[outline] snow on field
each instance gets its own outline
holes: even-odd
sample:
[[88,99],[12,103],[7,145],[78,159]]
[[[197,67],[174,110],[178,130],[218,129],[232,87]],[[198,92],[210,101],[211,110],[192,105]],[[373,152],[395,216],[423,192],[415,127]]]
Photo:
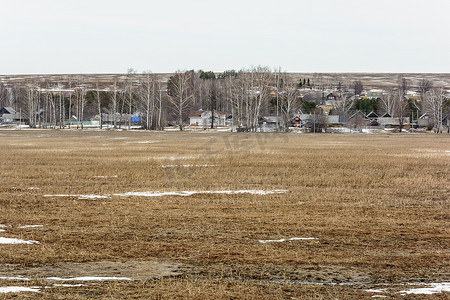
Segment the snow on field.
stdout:
[[197,165],[191,164],[187,164],[185,165],[162,165],[163,168],[180,167],[214,167],[218,165],[210,164],[203,164]]
[[154,141],[129,141],[131,142],[126,142],[130,144],[130,143],[145,144],[151,144],[156,142]]
[[167,195],[174,196],[190,196],[196,194],[253,194],[262,195],[277,194],[286,193],[288,190],[274,190],[270,191],[260,190],[238,190],[234,191],[230,190],[223,191],[191,191],[169,192],[157,192],[159,191],[151,192],[131,192],[119,194],[112,194],[115,196],[135,196],[152,197],[169,196]]
[[244,194],[265,195],[286,193],[289,190],[226,190],[222,191],[190,191],[168,192],[151,191],[145,192],[130,192],[117,194],[107,195],[85,195],[67,194],[45,195],[42,196],[46,197],[78,197],[78,199],[90,199],[90,200],[111,198],[111,196],[127,197],[130,196],[151,197],[174,196],[190,196],[196,194],[228,194],[232,195],[237,194]]
[[383,293],[387,291],[387,289],[369,289],[364,291],[367,291],[365,292],[376,293]]
[[67,194],[58,194],[56,195],[42,195],[45,197],[78,197],[78,199],[91,199],[89,200],[101,199],[110,198],[110,196],[98,195],[85,195]]
[[6,287],[0,287],[0,293],[10,293],[27,292],[40,292],[40,289],[37,287],[29,287],[13,286],[10,286]]
[[62,278],[58,277],[47,277],[46,280],[53,281],[109,281],[120,280],[124,280],[128,281],[133,279],[126,277],[104,277],[90,276],[86,276],[84,277]]
[[300,238],[295,237],[286,239],[272,240],[257,240],[261,243],[265,243],[278,242],[282,242],[298,240],[315,240],[316,238],[309,237],[305,238]]
[[42,227],[45,225],[25,225],[17,227],[18,228],[24,229],[25,228],[35,228]]
[[450,282],[445,282],[443,283],[432,283],[428,286],[430,287],[420,288],[415,288],[408,290],[400,291],[401,295],[412,294],[430,294],[446,292],[450,292]]
[[417,149],[415,150],[419,152],[432,153],[448,153],[446,154],[450,155],[450,150],[442,150],[426,149]]
[[195,159],[198,157],[186,156],[187,157],[181,156],[177,156],[179,157],[153,157],[153,159],[162,160],[173,160],[190,159]]
[[85,286],[84,284],[53,284],[54,287],[78,287]]
[[0,244],[41,244],[37,241],[29,240],[23,240],[14,238],[10,238],[0,237]]
[[12,277],[4,277],[0,276],[0,280],[17,280],[24,281],[28,281],[31,279],[22,276]]

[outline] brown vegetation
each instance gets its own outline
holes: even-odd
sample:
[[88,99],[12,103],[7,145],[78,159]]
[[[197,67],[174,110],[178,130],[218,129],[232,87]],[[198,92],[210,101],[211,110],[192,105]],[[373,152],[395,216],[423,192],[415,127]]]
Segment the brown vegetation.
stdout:
[[[131,281],[88,283],[84,286],[43,288],[41,294],[28,293],[18,294],[23,298],[40,296],[57,299],[114,298],[189,298],[212,299],[343,298],[371,298],[365,289],[386,284],[394,297],[405,282],[441,282],[450,279],[448,271],[450,168],[449,140],[447,136],[425,135],[254,134],[204,133],[38,131],[30,131],[0,131],[2,164],[0,171],[0,223],[9,226],[0,236],[40,241],[32,245],[0,245],[0,277],[24,275],[33,279],[27,282],[1,280],[0,285],[52,286],[45,278],[53,276],[87,276],[90,266],[101,276],[130,276]],[[264,195],[244,194],[195,194],[187,196],[138,197],[113,195],[131,192],[172,191],[274,190],[285,189],[286,193]],[[313,237],[317,239],[267,243],[258,241],[285,239],[293,237]],[[110,198],[85,199],[75,195],[102,195]],[[31,223],[45,225],[37,228],[17,228]]]

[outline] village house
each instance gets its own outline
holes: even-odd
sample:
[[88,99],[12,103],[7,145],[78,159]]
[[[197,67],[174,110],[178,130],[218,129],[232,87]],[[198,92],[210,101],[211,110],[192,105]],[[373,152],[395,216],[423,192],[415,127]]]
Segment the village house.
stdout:
[[[197,110],[199,111],[190,111],[189,116],[189,124],[192,126],[211,126],[211,121],[212,117],[211,115],[211,111]],[[225,112],[218,111],[214,111],[214,126],[227,126],[227,116]]]
[[20,113],[16,112],[12,107],[4,107],[0,109],[0,123],[9,123],[18,122],[21,120],[21,116]]

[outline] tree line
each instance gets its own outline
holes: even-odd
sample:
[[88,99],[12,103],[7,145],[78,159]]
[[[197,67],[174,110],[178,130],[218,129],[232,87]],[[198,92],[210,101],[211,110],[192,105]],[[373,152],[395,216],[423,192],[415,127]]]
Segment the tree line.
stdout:
[[[217,74],[211,71],[177,71],[168,78],[149,72],[138,73],[131,68],[124,76],[117,76],[108,80],[92,80],[83,75],[73,76],[64,76],[51,80],[44,78],[0,83],[0,107],[10,106],[21,112],[31,127],[41,127],[64,128],[72,121],[82,129],[86,120],[95,116],[101,128],[106,123],[116,128],[132,125],[131,114],[139,115],[142,127],[146,129],[161,129],[167,125],[177,125],[182,131],[190,110],[207,110],[211,112],[211,127],[218,112],[223,112],[232,117],[233,125],[253,132],[259,127],[263,116],[277,116],[277,129],[288,130],[293,118],[300,113],[309,113],[320,116],[324,114],[319,107],[325,100],[324,91],[330,87],[335,91],[334,108],[332,113],[347,116],[356,111],[381,111],[399,119],[399,124],[403,126],[405,116],[413,115],[417,118],[419,113],[428,112],[435,122],[434,127],[442,132],[442,120],[449,107],[443,87],[434,87],[431,81],[423,79],[416,84],[420,96],[419,100],[408,98],[407,92],[412,83],[400,75],[397,83],[384,91],[377,99],[366,99],[358,96],[363,92],[363,83],[359,80],[344,84],[340,80],[329,86],[320,76],[316,78],[296,78],[288,73],[262,66],[238,70],[230,70]],[[314,92],[321,94],[316,98],[309,97]]]

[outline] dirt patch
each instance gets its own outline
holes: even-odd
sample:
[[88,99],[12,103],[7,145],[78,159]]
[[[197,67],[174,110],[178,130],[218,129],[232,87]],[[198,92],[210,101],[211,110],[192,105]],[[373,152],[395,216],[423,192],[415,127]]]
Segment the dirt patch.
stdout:
[[198,267],[198,275],[208,277],[212,276],[217,277],[222,277],[230,279],[259,280],[295,284],[366,284],[373,281],[372,275],[368,272],[360,268],[350,267],[344,267],[333,265],[300,265],[296,266],[267,264],[263,265],[253,265],[249,264],[241,265],[237,268],[218,264],[220,265],[211,265],[206,268]]
[[107,277],[126,277],[135,280],[144,280],[165,277],[172,277],[181,275],[181,265],[163,262],[151,261],[132,261],[120,262],[104,261],[102,262],[96,262],[78,263],[66,262],[58,263],[36,267],[26,268],[16,264],[6,264],[0,265],[0,277],[11,277],[22,276],[31,280],[52,277],[69,278],[86,276]]

